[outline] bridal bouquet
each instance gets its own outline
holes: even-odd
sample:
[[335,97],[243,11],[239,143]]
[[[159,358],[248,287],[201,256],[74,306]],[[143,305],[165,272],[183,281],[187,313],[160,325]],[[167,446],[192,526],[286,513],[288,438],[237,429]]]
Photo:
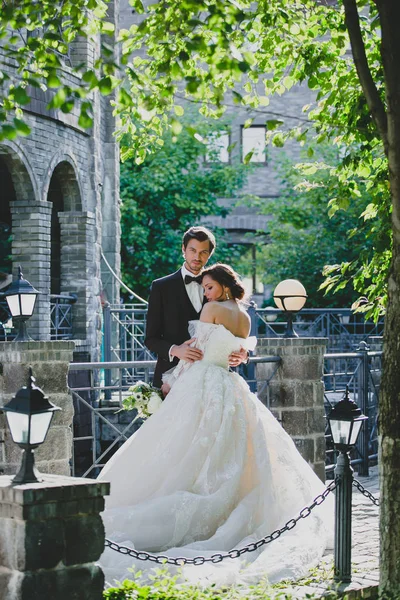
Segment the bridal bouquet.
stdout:
[[160,389],[154,387],[150,384],[142,381],[138,381],[128,389],[129,395],[122,402],[123,410],[130,410],[137,409],[137,418],[141,418],[145,419],[158,410],[162,403],[162,394]]

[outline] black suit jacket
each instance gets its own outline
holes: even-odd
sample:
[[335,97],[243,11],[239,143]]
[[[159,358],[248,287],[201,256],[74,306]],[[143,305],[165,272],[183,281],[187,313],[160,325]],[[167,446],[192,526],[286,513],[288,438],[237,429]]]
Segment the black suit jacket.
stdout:
[[160,387],[162,382],[161,377],[163,373],[178,363],[177,357],[170,363],[169,356],[169,350],[173,344],[179,345],[190,338],[188,330],[188,322],[199,318],[200,314],[194,308],[187,293],[180,268],[177,272],[157,280],[153,281],[149,299],[145,343],[151,352],[156,354],[158,358],[153,381],[155,386]]

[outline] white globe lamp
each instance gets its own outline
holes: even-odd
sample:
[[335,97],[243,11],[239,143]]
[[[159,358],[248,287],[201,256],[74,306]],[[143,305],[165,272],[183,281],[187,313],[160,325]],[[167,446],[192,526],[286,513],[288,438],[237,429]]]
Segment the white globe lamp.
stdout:
[[293,328],[293,318],[294,314],[301,310],[306,302],[307,296],[306,290],[300,281],[293,279],[288,279],[280,282],[275,288],[273,296],[276,306],[287,314],[287,326],[283,336],[289,338],[298,337],[298,335]]

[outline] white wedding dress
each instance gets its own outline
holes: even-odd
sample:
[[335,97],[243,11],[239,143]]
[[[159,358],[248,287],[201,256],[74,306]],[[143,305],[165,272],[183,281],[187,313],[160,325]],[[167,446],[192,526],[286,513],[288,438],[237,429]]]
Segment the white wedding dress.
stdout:
[[[98,479],[111,482],[111,491],[103,516],[107,538],[129,547],[175,557],[210,556],[252,543],[281,527],[326,488],[299,454],[291,439],[270,412],[257,398],[239,375],[228,370],[228,355],[242,346],[250,347],[255,338],[237,338],[223,326],[193,320],[190,324],[190,335],[197,338],[196,345],[204,351],[203,360],[191,364],[180,362],[174,371],[172,388],[161,407],[118,451],[103,469]],[[272,582],[287,578],[298,579],[318,563],[331,540],[333,517],[333,504],[330,497],[295,527],[267,545],[236,559],[229,558],[219,563],[183,567],[181,576],[193,583],[222,585],[254,583],[266,577]],[[155,565],[106,549],[99,561],[109,584],[131,577],[129,570],[133,565],[146,575]]]

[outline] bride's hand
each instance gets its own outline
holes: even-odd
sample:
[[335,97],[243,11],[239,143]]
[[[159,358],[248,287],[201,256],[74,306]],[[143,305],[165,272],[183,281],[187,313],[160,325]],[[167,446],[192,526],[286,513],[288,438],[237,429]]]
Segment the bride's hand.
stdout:
[[188,362],[194,362],[202,359],[203,355],[202,351],[196,348],[191,348],[189,345],[196,341],[196,338],[191,338],[191,339],[178,346],[179,345],[175,345],[171,350],[171,355],[175,356],[181,360],[184,360]]
[[243,348],[241,348],[239,352],[233,352],[229,355],[228,359],[230,368],[231,367],[236,367],[245,362],[247,362],[248,358],[248,351]]

